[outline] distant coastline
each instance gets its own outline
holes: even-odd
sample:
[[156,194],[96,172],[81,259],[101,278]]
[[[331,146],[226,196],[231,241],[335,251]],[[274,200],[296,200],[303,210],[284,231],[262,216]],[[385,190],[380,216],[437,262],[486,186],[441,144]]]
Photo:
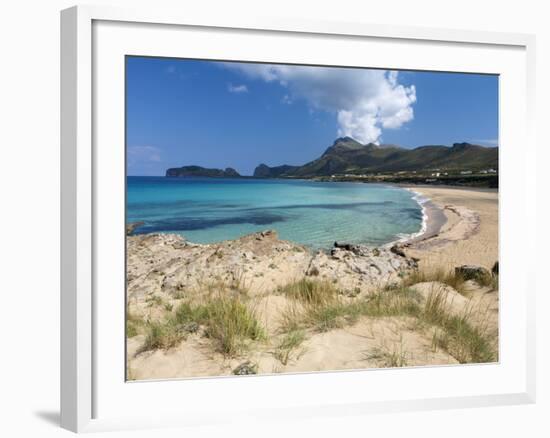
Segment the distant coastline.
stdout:
[[422,146],[412,149],[406,149],[396,145],[362,144],[349,137],[339,138],[318,158],[303,165],[282,165],[271,167],[262,163],[255,168],[252,176],[245,176],[238,173],[234,168],[228,167],[224,169],[210,168],[194,165],[170,168],[164,173],[168,177],[204,177],[221,178],[300,179],[329,182],[333,181],[379,183],[420,184],[498,188],[498,147],[487,147],[464,142],[456,143],[451,146],[435,145]]

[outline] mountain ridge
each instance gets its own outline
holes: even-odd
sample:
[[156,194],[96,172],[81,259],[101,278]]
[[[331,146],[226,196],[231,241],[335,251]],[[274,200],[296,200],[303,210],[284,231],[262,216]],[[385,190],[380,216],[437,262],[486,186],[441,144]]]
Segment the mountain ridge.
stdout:
[[283,165],[270,167],[265,164],[258,165],[254,172],[254,177],[263,178],[288,177],[314,177],[345,173],[358,174],[381,172],[442,170],[456,171],[463,170],[478,170],[490,168],[498,169],[498,147],[487,147],[466,142],[455,143],[451,146],[439,145],[427,145],[409,149],[391,144],[384,144],[380,145],[373,143],[362,144],[351,137],[340,137],[318,158],[300,166]]

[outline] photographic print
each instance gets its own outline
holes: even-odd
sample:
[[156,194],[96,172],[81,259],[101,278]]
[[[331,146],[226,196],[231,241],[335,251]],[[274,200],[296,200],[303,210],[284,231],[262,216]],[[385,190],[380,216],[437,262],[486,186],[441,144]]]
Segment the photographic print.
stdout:
[[498,362],[499,267],[498,262],[498,187],[499,173],[498,75],[380,69],[126,56],[126,379],[139,380],[314,372]]

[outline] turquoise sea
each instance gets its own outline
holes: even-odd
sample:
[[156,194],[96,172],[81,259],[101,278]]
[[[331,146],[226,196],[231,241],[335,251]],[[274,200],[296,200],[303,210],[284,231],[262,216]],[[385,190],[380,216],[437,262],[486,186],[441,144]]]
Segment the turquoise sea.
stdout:
[[236,238],[249,233],[269,229],[277,230],[280,238],[304,244],[314,249],[329,248],[336,241],[374,245],[382,245],[419,232],[423,225],[423,212],[413,193],[397,187],[375,184],[335,182],[317,182],[302,180],[222,179],[200,178],[131,177],[127,177],[127,222],[145,221],[145,225],[137,229],[137,233],[162,232],[183,234],[191,242],[207,243]]

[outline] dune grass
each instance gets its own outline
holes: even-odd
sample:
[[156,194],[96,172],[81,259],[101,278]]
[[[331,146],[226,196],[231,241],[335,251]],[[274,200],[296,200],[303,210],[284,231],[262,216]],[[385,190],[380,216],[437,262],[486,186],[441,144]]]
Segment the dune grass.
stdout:
[[179,344],[184,337],[184,333],[176,323],[173,318],[169,318],[163,321],[159,321],[149,322],[147,325],[147,334],[144,342],[138,351],[138,354],[147,351],[161,349],[169,349]]
[[326,281],[314,280],[303,278],[303,279],[287,284],[281,288],[281,292],[287,296],[308,304],[313,304],[313,305],[326,303],[333,300],[339,292],[337,288],[331,283]]
[[408,365],[407,358],[408,355],[404,345],[402,337],[401,337],[398,345],[394,345],[390,348],[384,343],[378,347],[375,348],[364,356],[369,360],[375,360],[380,367],[389,368],[404,367]]
[[139,352],[158,349],[167,349],[177,346],[185,337],[189,324],[194,323],[204,327],[204,334],[215,341],[218,351],[228,356],[233,356],[239,353],[245,347],[246,341],[252,340],[257,341],[265,339],[265,331],[256,317],[253,309],[239,296],[235,294],[225,294],[219,293],[217,296],[199,303],[184,302],[177,306],[174,312],[166,316],[162,321],[152,322],[147,325],[147,336]]
[[299,330],[293,330],[289,332],[284,335],[278,344],[275,350],[274,355],[283,365],[286,365],[292,357],[292,353],[299,347],[306,338],[306,334],[304,330],[297,329]]
[[[407,286],[411,283],[405,282],[401,286],[382,290],[364,299],[352,300],[345,300],[335,286],[329,283],[307,279],[288,285],[281,290],[296,301],[289,306],[283,314],[280,324],[283,332],[310,329],[321,332],[354,324],[361,316],[374,318],[403,316],[416,318],[418,329],[435,328],[438,332],[434,343],[462,363],[474,363],[491,362],[497,359],[492,347],[491,337],[484,327],[473,323],[471,312],[467,308],[459,315],[451,313],[445,304],[446,298],[444,291],[434,291],[425,300],[416,292]],[[387,359],[397,358],[392,363],[405,363],[398,360],[398,355],[389,355]]]
[[459,314],[450,314],[445,307],[445,298],[442,292],[432,292],[428,297],[420,317],[424,322],[436,327],[433,340],[434,345],[441,348],[446,351],[461,363],[482,363],[496,361],[496,355],[491,346],[491,340],[486,328],[482,324],[474,325],[472,322],[471,308],[466,308]]
[[285,333],[306,328],[312,328],[320,332],[325,332],[335,328],[339,328],[354,323],[361,314],[357,303],[347,303],[342,299],[340,290],[331,283],[324,281],[304,279],[285,285],[281,290],[285,295],[295,300],[295,304],[287,308],[283,313],[281,320],[281,327]]
[[128,311],[126,315],[126,335],[128,338],[132,338],[138,335],[144,324],[143,318],[136,315]]
[[264,330],[252,310],[238,298],[234,297],[223,297],[221,296],[203,305],[201,312],[206,316],[202,321],[198,321],[206,326],[206,335],[211,338],[217,341],[219,349],[225,355],[232,356],[240,352],[245,346],[246,340],[252,340],[257,341],[265,339],[266,335]]
[[441,269],[431,271],[417,270],[413,271],[402,280],[401,286],[408,287],[418,283],[427,282],[440,282],[452,287],[461,295],[468,296],[469,294],[465,284],[465,280],[462,275],[454,273],[454,270],[448,271]]
[[[441,348],[462,363],[492,362],[497,358],[492,337],[481,324],[476,323],[467,309],[461,314],[452,313],[446,306],[446,297],[443,291],[434,291],[426,299],[409,287],[417,282],[430,281],[440,281],[459,289],[464,282],[458,277],[441,271],[432,274],[414,273],[404,279],[402,284],[384,288],[365,297],[349,298],[333,283],[321,280],[305,278],[291,283],[278,290],[290,299],[290,304],[282,312],[279,323],[279,332],[273,354],[285,366],[306,338],[308,331],[325,332],[355,324],[360,318],[413,317],[415,330],[432,331],[433,335],[432,343],[434,348]],[[162,320],[151,322],[141,321],[130,313],[127,322],[127,336],[131,337],[143,332],[146,336],[140,351],[175,348],[190,333],[198,331],[213,340],[216,350],[228,357],[233,357],[248,349],[252,342],[267,340],[266,330],[258,320],[253,302],[238,279],[229,290],[212,288],[195,301],[186,300],[169,309],[164,307],[167,312]],[[405,366],[406,361],[399,351],[373,352],[378,354],[378,360],[390,366]]]

